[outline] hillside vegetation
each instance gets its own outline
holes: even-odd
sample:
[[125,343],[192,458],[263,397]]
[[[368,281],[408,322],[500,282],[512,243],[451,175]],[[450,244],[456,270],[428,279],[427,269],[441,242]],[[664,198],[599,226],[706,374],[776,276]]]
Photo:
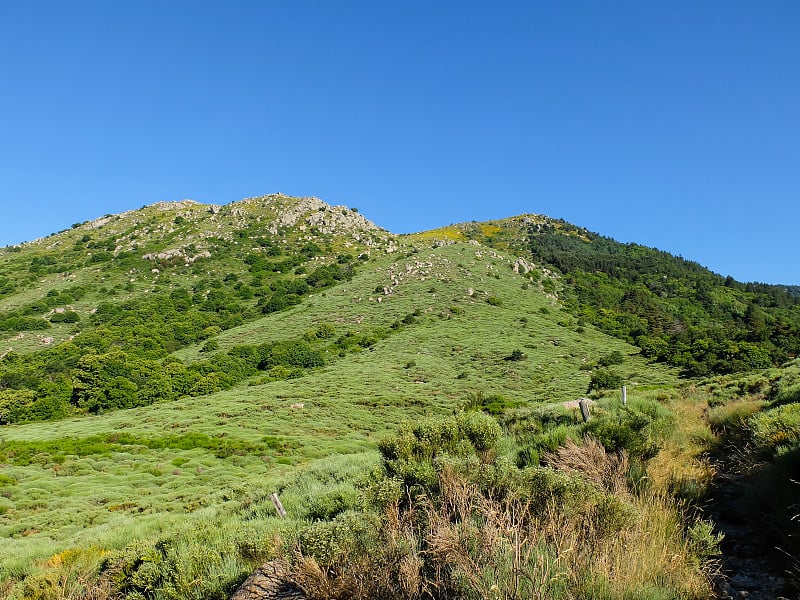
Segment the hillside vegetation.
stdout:
[[722,277],[689,260],[637,244],[623,244],[562,221],[538,215],[529,215],[488,223],[467,223],[427,233],[422,236],[477,240],[484,244],[513,251],[560,274],[559,296],[579,322],[592,323],[607,333],[640,347],[644,356],[678,367],[688,376],[731,373],[779,365],[800,353],[800,298],[795,287],[737,282],[730,277]]
[[[797,305],[791,290],[721,281],[696,265],[645,248],[621,246],[567,224],[531,216],[398,237],[381,229],[348,207],[332,207],[316,199],[272,195],[214,207],[188,201],[161,204],[88,222],[38,241],[0,250],[0,327],[5,335],[0,374],[0,596],[37,599],[92,598],[227,598],[257,565],[272,558],[286,562],[288,577],[314,598],[712,598],[721,536],[702,507],[715,492],[714,467],[707,458],[735,443],[754,450],[747,465],[766,464],[774,495],[775,528],[791,520],[790,486],[800,419],[795,419],[797,366],[751,371],[793,354]],[[698,335],[721,329],[722,340],[737,349],[723,366],[699,351],[682,361],[649,351],[649,339],[677,345],[683,325]],[[641,316],[640,330],[626,329],[634,301],[601,306],[588,293],[603,295],[641,286],[674,321],[659,334],[649,331],[651,315]],[[780,319],[789,337],[754,340],[733,316],[745,301],[759,307],[769,329]],[[685,292],[663,294],[652,287],[656,280],[694,289],[686,274],[712,283],[709,293],[730,309],[701,310]],[[702,362],[730,375],[709,381],[687,380]],[[278,491],[290,518],[279,520],[268,497]],[[591,395],[591,419],[584,423],[575,400]],[[756,366],[739,356],[750,350],[768,357]],[[616,258],[602,273],[592,255]],[[619,387],[626,384],[629,401],[623,406]],[[653,252],[659,267],[646,267]]]

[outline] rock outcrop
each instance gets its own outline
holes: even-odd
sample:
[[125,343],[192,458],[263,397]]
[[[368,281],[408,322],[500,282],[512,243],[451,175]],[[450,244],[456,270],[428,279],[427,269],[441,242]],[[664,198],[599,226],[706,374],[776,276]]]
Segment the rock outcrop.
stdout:
[[230,600],[305,600],[306,596],[299,587],[289,580],[286,574],[289,566],[282,560],[273,560],[264,564],[253,573],[232,596]]

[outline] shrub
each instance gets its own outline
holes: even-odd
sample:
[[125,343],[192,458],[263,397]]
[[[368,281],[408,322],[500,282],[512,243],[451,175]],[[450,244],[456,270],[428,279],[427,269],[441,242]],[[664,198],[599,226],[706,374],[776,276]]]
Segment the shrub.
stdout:
[[711,408],[707,412],[706,417],[710,427],[717,435],[734,436],[744,428],[749,418],[763,409],[767,403],[759,400],[742,400],[732,402]]
[[312,557],[326,566],[345,562],[356,554],[369,554],[375,552],[377,545],[377,533],[380,529],[376,516],[353,511],[348,511],[338,515],[332,521],[317,521],[301,531],[298,538],[299,550],[305,556]]
[[332,337],[336,334],[336,329],[332,324],[326,323],[322,323],[312,330],[308,332],[309,339],[328,339]]
[[514,349],[510,355],[504,357],[504,360],[509,361],[521,361],[525,359],[526,355],[519,349]]
[[605,369],[599,369],[593,373],[586,393],[596,390],[600,391],[603,390],[619,388],[622,384],[622,377],[618,374],[612,371]]
[[80,316],[77,312],[71,311],[65,311],[60,313],[56,312],[51,315],[50,318],[51,323],[75,323],[80,321]]
[[206,353],[215,351],[219,349],[219,344],[218,340],[214,339],[208,339],[201,348],[201,352]]
[[440,459],[447,457],[465,457],[479,453],[485,453],[495,447],[499,440],[501,433],[500,425],[490,416],[479,412],[471,412],[452,417],[427,419],[415,424],[404,425],[396,436],[381,440],[378,445],[387,475],[401,480],[408,486],[420,485],[434,489],[438,484],[438,473],[444,463]]
[[357,509],[359,502],[359,495],[357,490],[351,485],[341,485],[333,489],[314,497],[309,504],[307,511],[307,518],[314,520],[330,520],[347,511]]
[[583,431],[601,442],[608,451],[625,450],[633,459],[646,461],[655,456],[663,443],[674,428],[674,418],[668,410],[655,401],[630,401],[626,407],[619,407],[603,412],[597,411],[592,419],[582,426]]
[[267,369],[277,365],[283,365],[289,367],[311,368],[324,365],[324,357],[321,350],[315,348],[305,340],[286,340],[263,346],[262,349],[262,358],[258,369]]
[[222,382],[219,373],[213,372],[204,376],[200,379],[190,388],[189,393],[190,396],[201,396],[211,394],[222,390],[223,388]]
[[624,363],[624,355],[620,351],[616,350],[603,356],[598,359],[598,364],[602,366],[607,367],[615,365],[620,365]]
[[690,549],[695,556],[701,560],[703,560],[720,555],[720,544],[724,536],[722,533],[715,533],[715,528],[713,523],[706,520],[699,519],[687,529],[687,537]]
[[764,457],[774,457],[783,452],[800,448],[800,404],[787,404],[765,412],[752,416],[748,421],[752,442],[756,451]]
[[458,424],[460,429],[469,440],[474,448],[478,452],[486,452],[495,446],[499,441],[501,434],[501,429],[497,421],[490,417],[476,412],[462,414],[458,419]]

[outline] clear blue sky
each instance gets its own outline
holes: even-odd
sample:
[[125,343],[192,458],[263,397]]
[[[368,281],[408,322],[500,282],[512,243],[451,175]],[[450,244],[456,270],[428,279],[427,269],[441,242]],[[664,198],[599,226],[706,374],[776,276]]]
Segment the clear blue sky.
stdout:
[[739,280],[800,284],[800,2],[789,0],[762,2],[728,0],[472,2],[134,1],[0,1],[0,245],[15,243],[69,227],[72,223],[169,199],[221,203],[278,191],[353,206],[381,226],[395,232],[418,231],[460,221],[483,220],[534,211],[561,218],[622,241],[633,241],[679,254]]

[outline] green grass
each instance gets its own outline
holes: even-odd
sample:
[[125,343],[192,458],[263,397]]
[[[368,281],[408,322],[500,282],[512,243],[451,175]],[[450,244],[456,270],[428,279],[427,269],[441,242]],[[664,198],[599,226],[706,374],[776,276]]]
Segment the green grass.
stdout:
[[[585,395],[592,371],[581,367],[617,350],[625,360],[615,368],[623,375],[632,398],[638,388],[673,385],[677,380],[671,371],[645,363],[633,347],[589,327],[575,327],[539,286],[512,271],[513,257],[466,243],[433,248],[424,245],[374,257],[360,268],[353,280],[313,295],[299,305],[218,334],[219,352],[237,345],[296,338],[326,323],[334,328],[331,344],[342,334],[377,335],[375,344],[341,353],[330,345],[325,366],[308,372],[305,376],[255,385],[263,374],[217,394],[81,418],[0,428],[0,459],[4,464],[0,490],[0,580],[36,572],[36,564],[70,548],[119,549],[133,541],[180,534],[196,527],[227,527],[236,533],[219,544],[244,544],[250,531],[263,530],[263,544],[251,552],[264,556],[275,527],[267,494],[279,488],[288,510],[325,515],[352,496],[351,477],[376,464],[376,441],[409,420],[452,413],[482,395],[503,407],[530,407],[573,400]],[[186,362],[206,358],[199,344],[175,353]],[[240,577],[252,564],[240,559],[236,566],[219,567]],[[506,360],[517,348],[525,355],[519,360]]]

